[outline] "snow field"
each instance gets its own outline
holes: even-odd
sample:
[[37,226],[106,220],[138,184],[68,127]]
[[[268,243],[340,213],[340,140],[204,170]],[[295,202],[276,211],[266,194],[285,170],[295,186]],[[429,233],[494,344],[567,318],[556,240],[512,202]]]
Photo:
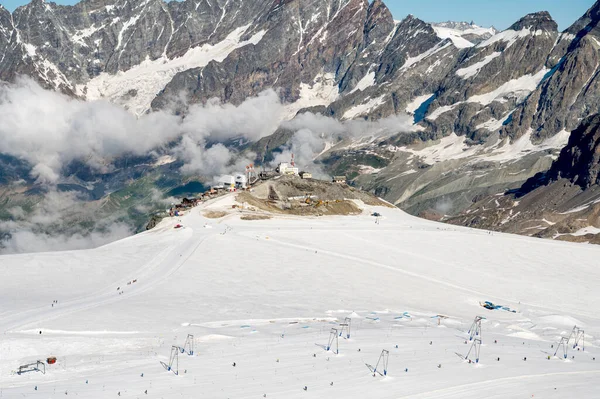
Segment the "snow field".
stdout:
[[[438,143],[426,147],[421,149],[414,149],[407,147],[400,147],[399,150],[413,154],[420,157],[425,163],[432,165],[439,162],[457,159],[471,158],[471,162],[475,163],[480,162],[491,162],[507,163],[514,162],[530,154],[543,151],[561,149],[568,143],[569,133],[563,130],[554,136],[546,140],[539,144],[533,144],[531,140],[532,130],[512,143],[506,139],[498,142],[491,146],[481,145],[467,145],[465,136],[458,136],[454,133],[440,139]],[[441,106],[436,112],[443,108]]]
[[[92,398],[122,397],[247,398],[319,398],[341,396],[350,398],[453,397],[600,397],[597,381],[600,371],[596,360],[600,320],[592,304],[599,301],[595,286],[600,274],[595,264],[599,248],[459,228],[416,219],[396,209],[367,207],[361,216],[308,218],[276,216],[269,220],[243,221],[232,208],[233,194],[195,208],[181,218],[166,219],[155,229],[95,250],[0,257],[0,270],[5,278],[0,281],[0,394],[2,398],[78,396]],[[568,335],[574,324],[586,328],[586,351],[571,350],[574,360],[549,359],[561,335]],[[480,364],[468,364],[455,353],[467,354],[467,331],[476,315],[484,316]],[[168,363],[171,345],[182,346],[188,333],[195,336],[195,356],[179,355],[179,376],[165,370],[159,362]],[[339,339],[340,355],[325,351],[330,329],[352,316],[351,339]],[[11,374],[19,365],[57,355],[57,365],[47,366],[47,373]],[[390,350],[388,377],[373,377],[365,363],[375,365],[382,349]],[[478,302],[488,300],[516,309],[518,313],[484,310]],[[205,210],[227,210],[231,214],[221,219],[205,219]],[[369,214],[375,210],[383,215],[378,225]],[[438,327],[436,314],[448,316]],[[181,219],[184,229],[172,229]]]

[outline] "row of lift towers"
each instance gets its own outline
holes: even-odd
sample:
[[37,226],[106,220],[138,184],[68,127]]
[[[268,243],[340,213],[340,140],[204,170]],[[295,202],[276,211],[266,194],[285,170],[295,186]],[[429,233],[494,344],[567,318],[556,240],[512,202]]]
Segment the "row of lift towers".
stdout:
[[[476,316],[468,332],[471,345],[464,359],[472,362],[479,363],[482,338],[482,330],[481,323],[484,318],[481,316]],[[172,345],[168,364],[163,364],[167,371],[171,371],[178,376],[179,372],[179,353],[194,356],[194,335],[188,334],[183,346]],[[554,354],[555,357],[562,347],[564,359],[568,358],[568,350],[571,345],[573,349],[580,347],[585,351],[585,331],[581,328],[574,326],[568,337],[562,336]],[[331,328],[328,341],[325,350],[339,355],[339,336],[349,340],[351,336],[351,318],[346,317],[343,323],[340,323],[339,328]],[[389,351],[383,349],[375,366],[366,364],[369,369],[373,372],[373,377],[377,374],[383,376],[387,375],[389,359]]]
[[[564,359],[567,359],[568,355],[568,350],[571,345],[573,349],[579,348],[583,351],[585,351],[585,333],[584,329],[574,326],[570,334],[561,338],[557,346],[554,356],[556,357],[559,351],[562,349]],[[468,332],[470,341],[472,342],[468,352],[464,358],[471,361],[470,357],[473,355],[475,363],[478,363],[480,358],[480,351],[482,339],[482,333],[481,322],[484,318],[480,316],[476,316]]]
[[[162,363],[164,368],[168,371],[172,371],[175,375],[179,375],[179,354],[187,354],[189,356],[194,356],[194,337],[192,334],[188,334],[183,346],[172,345],[168,364]],[[331,328],[327,345],[325,348],[326,351],[331,351],[336,354],[339,354],[339,337],[343,337],[345,339],[350,339],[352,318],[346,317],[343,323],[339,323],[339,328]],[[388,364],[389,360],[389,352],[390,351],[383,349],[375,366],[367,365],[375,377],[376,374],[383,376],[387,375]]]

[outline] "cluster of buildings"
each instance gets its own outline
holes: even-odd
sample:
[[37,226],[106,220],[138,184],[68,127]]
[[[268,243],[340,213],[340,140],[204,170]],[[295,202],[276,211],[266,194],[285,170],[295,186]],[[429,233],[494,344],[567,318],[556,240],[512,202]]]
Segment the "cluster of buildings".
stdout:
[[223,189],[230,191],[240,190],[244,190],[259,180],[254,168],[254,164],[246,165],[245,173],[241,174],[231,175],[224,175],[217,179],[216,184],[213,188],[218,190]]
[[248,180],[246,176],[241,174],[234,175],[227,175],[221,176],[217,181],[217,185],[213,188],[220,189],[228,189],[229,191],[233,191],[236,189],[246,189],[248,185]]
[[[298,176],[304,179],[312,179],[312,174],[308,172],[299,170],[295,163],[293,153],[290,162],[280,162],[273,172],[261,172],[259,176],[255,172],[253,165],[248,165],[244,174],[228,175],[224,175],[217,179],[216,184],[213,188],[217,190],[225,190],[229,191],[244,190],[255,183],[260,179],[265,180],[283,175],[294,176]],[[335,176],[331,179],[333,183],[343,184],[347,183],[345,176]]]

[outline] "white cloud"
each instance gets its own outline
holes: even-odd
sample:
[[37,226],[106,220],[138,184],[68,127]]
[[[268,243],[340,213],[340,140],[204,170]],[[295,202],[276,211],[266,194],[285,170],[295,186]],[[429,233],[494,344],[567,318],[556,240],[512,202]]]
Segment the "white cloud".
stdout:
[[117,223],[109,225],[106,229],[100,230],[95,230],[91,232],[79,232],[72,234],[40,232],[35,232],[31,230],[19,230],[12,233],[10,239],[2,243],[4,248],[0,253],[8,254],[13,253],[18,253],[47,252],[61,250],[74,250],[92,248],[98,247],[123,238],[130,236],[132,232],[130,228],[124,223]]
[[[29,78],[19,78],[14,84],[0,87],[0,153],[7,153],[30,162],[33,167],[31,175],[41,183],[55,183],[60,180],[62,168],[74,159],[85,159],[86,163],[99,171],[110,171],[110,159],[125,154],[144,155],[183,136],[186,144],[195,147],[189,150],[179,148],[174,152],[186,155],[187,169],[196,171],[198,165],[209,167],[206,173],[218,170],[224,166],[221,162],[230,162],[231,158],[222,147],[204,149],[207,142],[215,142],[238,138],[253,141],[270,134],[277,128],[283,109],[275,92],[270,90],[247,100],[238,106],[223,104],[216,100],[211,100],[205,105],[193,105],[184,119],[168,112],[154,112],[137,118],[120,107],[104,101],[85,102],[54,92],[45,90]],[[205,161],[197,161],[194,157],[200,157]]]
[[284,112],[284,108],[281,103],[277,94],[272,90],[268,90],[255,97],[249,98],[237,107],[231,104],[223,104],[215,98],[204,105],[199,104],[191,106],[183,122],[182,130],[197,140],[206,139],[217,142],[239,137],[253,141],[272,134],[277,128]]
[[70,98],[61,94],[42,89],[38,84],[27,78],[18,78],[15,84],[4,86],[0,91],[0,152],[7,153],[28,161],[33,165],[32,175],[41,182],[53,183],[59,179],[62,167],[74,159],[85,158],[91,166],[100,169],[106,164],[105,159],[129,152],[136,154],[143,154],[169,140],[176,138],[180,131],[172,128],[178,126],[177,117],[163,113],[152,114],[138,119],[119,107],[103,101],[85,102]]
[[59,192],[55,190],[50,190],[44,195],[42,200],[31,209],[28,214],[22,207],[13,207],[8,211],[15,220],[7,221],[0,221],[0,231],[8,233],[8,237],[0,242],[0,253],[41,252],[50,251],[80,249],[95,247],[132,235],[132,229],[124,223],[116,221],[116,216],[96,220],[92,229],[80,227],[76,221],[94,221],[94,216],[86,211],[83,202],[75,192]]

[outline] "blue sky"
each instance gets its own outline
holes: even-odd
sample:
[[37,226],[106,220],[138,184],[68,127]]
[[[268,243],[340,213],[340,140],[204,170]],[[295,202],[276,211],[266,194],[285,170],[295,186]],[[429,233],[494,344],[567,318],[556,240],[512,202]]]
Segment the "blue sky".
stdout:
[[[440,22],[448,20],[461,21],[473,21],[482,26],[494,26],[499,29],[505,29],[521,17],[528,13],[545,10],[550,12],[552,16],[558,23],[561,30],[565,29],[584,13],[589,8],[593,5],[594,0],[384,0],[394,15],[395,19],[401,19],[410,14],[429,22]],[[22,0],[0,0],[1,4],[11,11],[18,6],[27,2]],[[73,4],[75,0],[57,0],[61,4]]]

